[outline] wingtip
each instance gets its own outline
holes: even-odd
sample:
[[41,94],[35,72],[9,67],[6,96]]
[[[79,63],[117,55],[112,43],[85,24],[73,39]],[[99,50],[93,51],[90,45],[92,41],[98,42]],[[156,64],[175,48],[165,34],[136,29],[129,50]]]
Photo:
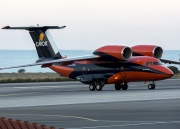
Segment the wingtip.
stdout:
[[5,26],[1,29],[6,29],[10,28],[10,26]]
[[59,27],[59,28],[63,29],[67,26],[63,26]]

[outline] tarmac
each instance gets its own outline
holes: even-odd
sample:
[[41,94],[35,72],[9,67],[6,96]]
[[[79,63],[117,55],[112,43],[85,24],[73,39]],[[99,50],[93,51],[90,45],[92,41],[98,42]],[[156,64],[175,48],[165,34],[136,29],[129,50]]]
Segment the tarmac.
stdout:
[[147,86],[150,82],[146,84],[142,82],[135,82],[129,83],[129,89],[126,91],[117,91],[114,89],[114,85],[105,85],[102,91],[89,91],[88,86],[79,82],[68,82],[26,83],[0,84],[0,117],[12,118],[15,119],[26,120],[30,122],[35,122],[39,124],[44,124],[47,126],[55,126],[56,128],[75,129],[105,129],[109,128],[114,129],[150,129],[154,128],[173,129],[180,129],[180,79],[170,79],[168,80],[160,81],[156,82],[156,90],[148,90]]

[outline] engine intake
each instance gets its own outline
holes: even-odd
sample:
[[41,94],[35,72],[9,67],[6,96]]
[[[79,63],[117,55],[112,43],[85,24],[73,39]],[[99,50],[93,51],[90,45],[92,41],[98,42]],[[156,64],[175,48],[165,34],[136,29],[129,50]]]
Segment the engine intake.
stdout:
[[112,61],[117,60],[115,61],[120,60],[127,60],[132,56],[132,52],[130,48],[125,46],[111,45],[106,45],[108,46],[104,46],[99,48],[93,52],[93,54],[98,55],[100,55],[103,60]]
[[131,47],[132,52],[133,50],[133,56],[149,56],[154,57],[160,59],[162,57],[163,49],[161,47],[153,45],[138,45]]

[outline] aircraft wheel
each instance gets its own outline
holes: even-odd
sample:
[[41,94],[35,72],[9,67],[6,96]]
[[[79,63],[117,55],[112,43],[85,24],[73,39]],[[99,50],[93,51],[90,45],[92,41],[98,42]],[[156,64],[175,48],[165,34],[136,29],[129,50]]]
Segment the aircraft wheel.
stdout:
[[128,88],[128,84],[126,83],[125,82],[122,86],[122,90],[127,90]]
[[91,84],[89,86],[89,90],[91,91],[95,91],[95,85]]
[[155,84],[152,84],[152,89],[155,89]]
[[116,90],[120,90],[121,89],[121,85],[119,84],[115,84],[115,88]]
[[148,87],[149,90],[151,90],[155,89],[155,85],[153,84],[149,84]]
[[96,85],[96,90],[99,91],[103,90],[102,89],[102,86],[99,84]]

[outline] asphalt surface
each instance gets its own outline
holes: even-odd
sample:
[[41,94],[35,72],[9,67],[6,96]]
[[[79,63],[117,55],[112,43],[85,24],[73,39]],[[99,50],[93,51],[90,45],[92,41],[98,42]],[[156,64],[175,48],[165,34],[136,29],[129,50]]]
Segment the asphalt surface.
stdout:
[[162,129],[180,129],[180,80],[166,80],[162,81],[156,82],[156,90],[148,90],[147,87],[148,83],[146,84],[142,83],[129,83],[129,89],[126,91],[115,91],[113,85],[106,85],[102,91],[89,91],[88,86],[77,82],[46,83],[33,83],[11,84],[0,84],[0,117],[10,118],[24,120],[31,122],[36,122],[39,124],[44,124],[48,126],[55,126],[56,128],[75,129],[120,129],[150,129],[155,128]]

